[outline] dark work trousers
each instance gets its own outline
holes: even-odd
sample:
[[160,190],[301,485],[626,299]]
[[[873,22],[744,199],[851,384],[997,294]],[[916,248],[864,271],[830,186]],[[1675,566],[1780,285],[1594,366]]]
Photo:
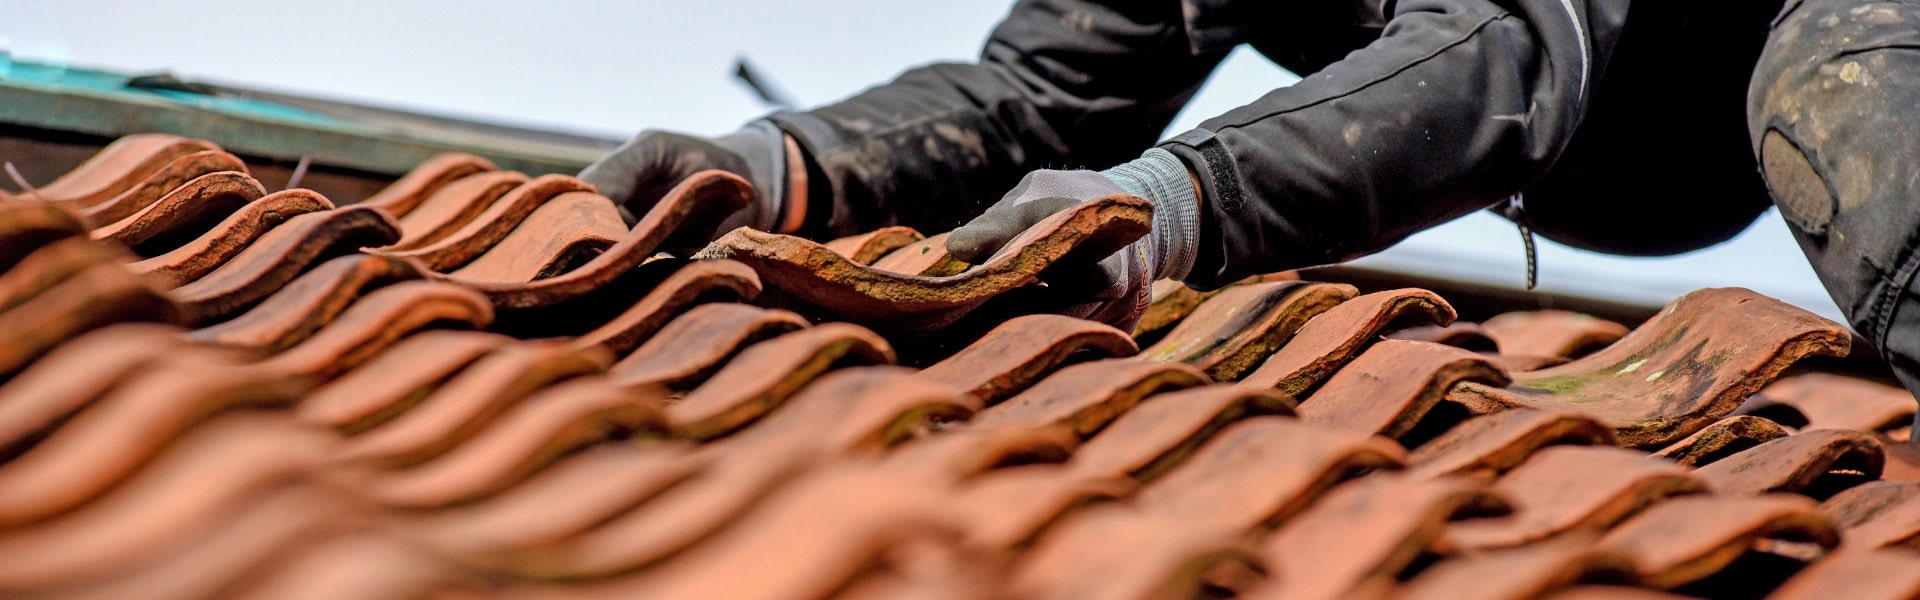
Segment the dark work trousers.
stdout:
[[1793,0],[1777,18],[1749,88],[1749,132],[1773,198],[1822,281],[1859,335],[1881,352],[1906,387],[1920,395],[1920,289],[1915,277],[1920,265],[1920,113],[1920,0],[1882,1],[1844,0]]

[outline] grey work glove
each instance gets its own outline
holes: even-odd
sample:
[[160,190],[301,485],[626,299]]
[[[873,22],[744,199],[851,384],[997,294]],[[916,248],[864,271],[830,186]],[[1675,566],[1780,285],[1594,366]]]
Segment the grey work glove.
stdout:
[[1044,170],[1029,173],[1017,186],[983,214],[950,234],[946,246],[954,257],[973,264],[984,262],[1020,233],[1049,216],[1088,201],[1123,193],[1146,199],[1155,206],[1151,233],[1084,272],[1052,274],[1047,284],[1086,301],[1065,312],[1130,330],[1145,308],[1152,282],[1164,278],[1183,279],[1191,268],[1197,247],[1199,199],[1188,168],[1170,152],[1154,148],[1138,159],[1101,172]]
[[601,194],[615,201],[627,223],[631,226],[668,192],[692,174],[709,169],[728,171],[746,179],[755,189],[755,200],[723,223],[715,234],[727,232],[743,225],[763,230],[773,230],[782,212],[786,197],[787,165],[783,133],[769,121],[754,121],[734,133],[712,139],[658,130],[644,131],[580,172],[579,178],[595,186]]

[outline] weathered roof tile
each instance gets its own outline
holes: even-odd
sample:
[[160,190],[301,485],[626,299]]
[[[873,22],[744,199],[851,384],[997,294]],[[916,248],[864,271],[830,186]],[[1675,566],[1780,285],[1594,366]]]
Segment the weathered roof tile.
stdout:
[[1747,495],[1771,492],[1798,492],[1813,484],[1815,480],[1835,470],[1851,471],[1858,477],[1877,478],[1884,463],[1883,451],[1875,440],[1863,433],[1837,430],[1815,430],[1768,441],[1696,469],[1695,474],[1719,494]]
[[1698,290],[1673,302],[1664,311],[1619,342],[1585,358],[1557,367],[1516,374],[1512,386],[1503,389],[1469,383],[1456,389],[1453,398],[1486,411],[1521,406],[1579,411],[1594,415],[1616,429],[1622,443],[1634,446],[1663,446],[1691,434],[1727,414],[1794,361],[1812,354],[1845,355],[1849,334],[1838,325],[1781,302],[1738,288]]
[[156,255],[130,264],[130,269],[149,277],[157,283],[171,288],[193,282],[213,271],[251,245],[267,232],[300,215],[333,210],[335,205],[325,197],[306,189],[292,189],[266,195],[239,208],[195,238]]
[[858,264],[871,265],[877,260],[891,252],[925,239],[923,235],[910,227],[898,226],[881,228],[858,235],[840,238],[824,243],[827,248]]
[[1057,315],[1028,315],[1009,319],[957,353],[921,371],[919,377],[963,391],[984,406],[994,404],[1027,388],[1067,361],[1079,358],[1099,358],[1133,355],[1138,349],[1131,339],[1117,329],[1090,321]]
[[1301,282],[1265,282],[1231,287],[1209,298],[1156,344],[1143,350],[1140,355],[1145,360],[1183,362],[1197,367],[1217,381],[1231,381],[1257,366],[1290,338],[1310,319],[1353,297],[1358,292],[1348,285]]
[[760,273],[764,283],[781,289],[818,308],[857,323],[886,323],[891,326],[925,330],[949,324],[997,294],[1036,282],[1039,273],[1061,260],[1096,260],[1132,242],[1147,231],[1150,209],[1143,200],[1119,197],[1084,204],[1075,210],[1063,212],[1028,230],[992,258],[961,273],[940,278],[903,275],[857,264],[821,245],[799,238],[765,233],[743,228],[728,234],[702,252],[701,257],[732,258],[746,263]]
[[1757,540],[1776,537],[1808,542],[1828,549],[1838,545],[1839,535],[1832,523],[1819,514],[1813,501],[1801,496],[1776,494],[1743,497],[1701,496],[1673,499],[1658,504],[1610,531],[1598,543],[1598,549],[1625,557],[1642,583],[1655,588],[1674,588],[1713,573],[1742,555]]
[[1250,384],[1270,387],[1286,395],[1300,397],[1323,381],[1358,354],[1392,323],[1413,320],[1444,324],[1453,322],[1453,308],[1432,292],[1415,289],[1403,289],[1367,294],[1339,304],[1306,323],[1292,339],[1242,380]]
[[1463,521],[1450,526],[1439,542],[1449,553],[1520,546],[1565,532],[1604,530],[1632,514],[1669,497],[1706,491],[1704,484],[1680,467],[1636,451],[1605,447],[1554,446],[1543,449],[1496,481],[1492,490],[1509,501],[1514,509],[1510,514]]
[[1431,343],[1399,340],[1385,340],[1375,344],[1335,374],[1301,403],[1297,411],[1304,422],[1325,427],[1363,432],[1397,438],[1407,434],[1459,383],[1470,381],[1496,386],[1505,385],[1509,380],[1508,375],[1481,356],[1458,348]]
[[1577,358],[1610,345],[1629,333],[1629,329],[1624,325],[1584,314],[1560,310],[1542,310],[1525,312],[1510,312],[1495,316],[1482,324],[1487,333],[1496,340],[1502,353],[1526,356],[1547,356]]
[[1736,415],[1723,418],[1700,430],[1655,452],[1655,456],[1669,459],[1688,467],[1700,467],[1768,441],[1784,437],[1790,434],[1774,421],[1748,415]]
[[1281,526],[1262,548],[1262,558],[1272,572],[1274,591],[1262,597],[1300,599],[1339,599],[1370,581],[1393,578],[1427,550],[1449,521],[1463,511],[1505,507],[1505,501],[1476,482],[1459,478],[1420,480],[1389,474],[1379,474],[1344,483]]

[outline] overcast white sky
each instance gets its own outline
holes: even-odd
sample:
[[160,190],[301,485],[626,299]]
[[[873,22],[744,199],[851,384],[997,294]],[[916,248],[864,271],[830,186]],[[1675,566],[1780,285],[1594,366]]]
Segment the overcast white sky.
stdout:
[[[186,76],[460,115],[622,136],[647,126],[703,133],[722,133],[766,110],[730,78],[734,56],[747,55],[804,105],[824,103],[886,80],[909,66],[941,60],[969,60],[1010,2],[933,0],[743,0],[700,2],[585,0],[533,3],[498,0],[330,0],[323,2],[204,0],[191,3],[94,0],[1,0],[0,40],[19,58],[135,71],[170,70]],[[1629,259],[1588,253],[1541,241],[1541,288],[1658,304],[1695,288],[1736,285],[1753,288],[1831,317],[1839,316],[1775,212],[1730,244],[1675,258]],[[1428,232],[1366,261],[1375,265],[1517,285],[1524,279],[1521,243],[1511,224],[1482,212]],[[1296,79],[1243,48],[1222,68],[1175,125],[1175,132]]]

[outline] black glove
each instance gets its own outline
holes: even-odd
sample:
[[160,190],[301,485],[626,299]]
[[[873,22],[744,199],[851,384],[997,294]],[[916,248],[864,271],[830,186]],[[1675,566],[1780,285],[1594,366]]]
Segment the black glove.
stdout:
[[579,178],[595,186],[601,194],[615,201],[627,223],[631,226],[669,191],[695,172],[713,169],[728,171],[744,178],[755,188],[755,200],[723,223],[716,234],[728,232],[742,225],[770,231],[776,226],[787,196],[785,188],[787,166],[783,133],[768,121],[755,121],[734,133],[714,139],[657,130],[644,131],[580,172]]

